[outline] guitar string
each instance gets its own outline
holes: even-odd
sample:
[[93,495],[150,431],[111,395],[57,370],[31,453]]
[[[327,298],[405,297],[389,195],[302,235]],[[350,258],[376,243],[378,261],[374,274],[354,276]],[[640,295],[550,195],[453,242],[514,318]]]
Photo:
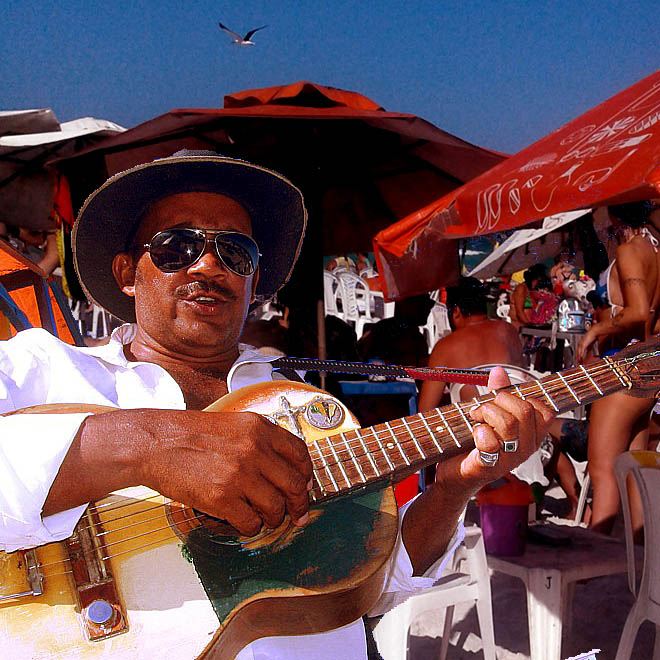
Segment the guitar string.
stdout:
[[[348,449],[344,449],[340,447],[335,447],[336,458],[345,459],[348,454],[348,466],[351,472],[353,471],[351,464],[354,458],[361,458],[367,455],[362,449],[364,439],[359,432],[365,429],[352,429],[339,435],[355,434],[356,438],[344,437],[349,444],[358,440],[359,444],[351,447],[352,453]],[[389,430],[381,430],[371,429],[376,441],[367,439],[365,445],[370,454],[377,454],[382,453],[382,446],[378,444],[378,440],[383,439],[391,440],[391,434]],[[429,435],[428,431],[423,422],[412,420],[408,423],[408,428],[402,423],[396,426],[396,419],[389,425],[394,432],[405,430],[406,436],[410,436],[410,431],[415,432],[424,432],[425,435]],[[453,422],[459,420],[464,422],[460,413],[449,410],[441,416],[439,412],[434,411],[430,411],[426,414],[426,418],[430,421],[430,416],[439,418],[431,423],[434,424],[438,421],[443,422]],[[331,468],[339,464],[331,450],[327,453],[310,448],[310,455],[319,454],[324,461],[318,469],[322,472],[325,467]],[[518,385],[524,396],[525,395],[534,393],[538,387],[536,380]],[[460,428],[454,429],[454,436],[461,440],[468,440],[472,438],[472,434]],[[398,445],[405,451],[411,449],[411,445],[415,445],[415,440],[410,438],[400,441],[396,438]],[[145,509],[140,512],[129,514],[112,519],[105,522],[113,522],[119,519],[130,518],[145,514]],[[463,402],[460,406],[464,413],[467,412],[476,405],[475,402]],[[572,379],[573,383],[577,380],[585,385],[587,389],[594,386],[589,383],[582,377]],[[387,474],[376,473],[370,480],[386,478]],[[390,456],[399,465],[394,467],[404,468],[408,465],[400,462],[400,460]],[[110,511],[134,504],[131,501],[110,509]],[[485,395],[481,402],[493,401],[494,396],[489,395]],[[326,491],[330,490],[330,484],[319,483],[319,486]],[[605,364],[598,370],[609,372],[611,371]],[[338,436],[331,436],[324,439],[329,443],[332,438]],[[549,393],[553,393],[555,389],[545,388]],[[125,527],[133,526],[140,523],[139,522],[131,523]],[[154,510],[163,505],[157,505],[149,510]],[[558,379],[553,383],[560,384],[562,380]],[[158,493],[149,497],[159,497]],[[580,376],[580,372],[576,372],[575,376]],[[422,460],[427,460],[425,453]],[[350,486],[350,481],[343,480]],[[413,462],[417,462],[421,459],[414,459]],[[595,371],[592,375],[599,376]],[[560,391],[564,391],[566,388],[562,387]],[[452,442],[447,444],[452,447]]]
[[[131,552],[137,552],[154,545],[171,539],[173,537],[169,536],[164,538],[158,539],[127,550],[109,555],[103,558],[105,560],[115,558]],[[39,568],[50,567],[60,565],[66,565],[71,563],[70,558],[56,562],[52,562],[48,564],[42,564],[37,567]],[[52,579],[53,578],[73,574],[74,570],[63,571],[63,572],[44,575],[44,578]],[[87,551],[83,551],[79,554],[84,555],[94,555],[94,550]],[[114,542],[114,545],[119,545],[122,541]]]
[[[87,510],[91,513],[102,513],[106,515],[111,512],[133,506],[136,504],[135,498],[114,508],[103,508],[112,503],[105,503],[100,505],[100,506],[95,503],[89,505]],[[112,522],[116,522],[128,518],[133,517],[136,513],[128,513],[114,518],[109,518],[105,519],[105,523]],[[162,503],[157,503],[153,506],[141,510],[140,513],[147,513],[150,511],[156,510],[162,506]],[[143,498],[139,498],[139,502],[144,502],[155,497],[164,497],[158,493],[154,495],[146,496]],[[82,531],[95,527],[91,523],[90,525],[76,528]]]
[[[458,404],[461,412],[454,410],[454,406],[449,406],[404,418],[413,431],[423,431],[423,435],[429,436],[428,429],[426,429],[423,422],[415,419],[423,414],[428,422],[430,417],[438,418],[431,424],[438,422],[464,422],[463,415],[468,412],[478,404],[474,400]],[[357,438],[346,438],[350,441],[360,440],[361,432],[368,430],[378,439],[392,440],[389,429],[382,430],[375,427],[370,427],[366,429],[354,429],[348,430],[341,434],[324,438],[328,443],[334,438],[353,433]],[[565,393],[567,388],[560,378],[555,381],[544,383],[544,390],[552,399],[552,395],[560,393],[570,401],[574,400],[572,396],[568,397]],[[570,385],[583,384],[583,388],[577,388],[583,396],[595,387],[577,371],[572,378],[565,378],[566,384]],[[519,389],[527,399],[527,395],[536,395],[535,398],[543,399],[543,389],[539,388],[536,380],[517,385]],[[310,453],[313,457],[317,456],[324,461],[322,467],[333,465],[337,462],[331,450],[328,454],[321,449],[317,450],[311,448]],[[361,449],[360,444],[353,447],[353,454],[339,445],[335,446],[335,451],[345,459],[347,454],[349,459],[366,455]],[[389,424],[395,430],[406,429],[402,422],[396,427],[397,419]],[[493,400],[494,396],[484,395],[479,403],[485,403]],[[603,372],[610,372],[608,368],[602,368],[599,373],[593,372],[589,375],[599,377]],[[615,384],[618,380],[614,375],[611,382]],[[367,436],[367,444],[372,444]],[[576,406],[581,404],[576,401]],[[578,391],[572,390],[578,395]],[[578,400],[584,400],[578,396]],[[413,439],[406,442],[414,442]],[[603,382],[604,387],[608,386]]]
[[[170,530],[171,526],[169,525],[161,527],[130,537],[125,538],[118,541],[109,541],[108,543],[102,544],[89,551],[85,551],[81,554],[94,554],[99,550],[104,549],[108,549],[126,542],[147,536],[161,531]],[[122,531],[129,527],[142,523],[152,521],[159,518],[155,517],[133,523],[123,527],[112,530],[108,530],[95,534],[97,538],[103,535],[106,535]],[[533,394],[532,390],[536,390],[538,387],[536,380],[530,382],[521,384],[517,387],[525,394]],[[160,539],[155,541],[118,553],[104,557],[103,559],[109,559],[132,551],[136,551],[167,539]],[[458,419],[462,419],[461,413],[453,413],[450,417],[449,410],[444,415],[444,420],[450,421],[454,421]],[[70,563],[70,559],[66,559],[58,562],[51,562],[47,564],[41,564],[39,568],[47,568],[57,565]],[[603,367],[590,373],[591,377],[601,375],[596,371],[611,373],[611,369],[605,364]],[[467,402],[459,405],[465,412],[471,410],[477,402]],[[189,522],[202,520],[202,518],[196,514],[190,517],[182,519],[180,522]],[[493,395],[486,395],[480,399],[480,404],[491,401],[496,397]],[[122,519],[145,514],[145,510],[131,514],[119,517]],[[465,432],[457,429],[461,438],[468,439],[472,435]],[[574,385],[576,380],[584,384],[584,376],[572,380]],[[146,511],[157,509],[165,505],[157,505],[154,507],[149,507]],[[125,503],[114,508],[121,508],[135,503]],[[434,411],[430,414],[434,414],[441,418],[439,413],[440,409],[436,409],[438,412]],[[65,573],[55,575],[64,575],[72,572],[67,570]],[[617,382],[617,378],[613,377],[612,383]],[[556,384],[562,383],[561,379],[557,379]],[[549,381],[543,385],[551,385],[551,381]],[[145,499],[159,496],[155,494]],[[564,391],[565,385],[562,389],[556,391]],[[576,372],[575,376],[579,376],[579,372]],[[56,577],[53,574],[47,577]],[[603,386],[608,387],[604,382]],[[411,427],[412,430],[418,430]],[[402,424],[400,428],[404,428]],[[351,430],[354,432],[357,430]]]
[[[169,524],[164,526],[149,530],[140,534],[113,541],[109,541],[88,550],[81,550],[78,554],[85,556],[90,555],[95,556],[99,550],[106,550],[124,543],[141,538],[148,535],[167,530],[172,532],[172,526]],[[138,546],[122,552],[102,557],[103,561],[131,551],[136,551],[154,543],[163,541],[173,538],[170,536],[150,543],[145,546]],[[68,558],[66,559],[39,565],[39,568],[47,568],[55,566],[68,564],[72,561]],[[204,519],[196,514],[187,518],[183,518],[176,523],[178,524],[201,520]],[[109,533],[121,530],[105,530]],[[53,575],[48,575],[47,577],[53,577]],[[99,534],[94,535],[98,538]]]
[[[429,457],[424,453],[424,449],[431,450],[431,454],[436,454],[438,444],[444,445],[444,449],[453,448],[455,443],[447,442],[447,423],[462,422],[461,426],[452,429],[453,438],[461,440],[472,437],[472,433],[463,433],[462,429],[466,424],[462,414],[468,413],[474,406],[473,401],[458,405],[460,411],[455,413],[435,411],[430,411],[425,414],[424,421],[418,420],[416,416],[405,418],[405,422],[391,422],[388,430],[369,429],[375,438],[385,440],[387,450],[402,449],[408,459],[415,463],[426,461]],[[367,438],[367,449],[371,455],[374,445],[365,434],[363,429],[344,432],[341,442],[348,442],[352,452],[346,450],[331,437],[326,439],[327,443],[334,442],[339,459],[347,464],[351,472],[355,472],[351,463],[367,454],[361,449],[362,441]],[[333,468],[338,460],[321,451],[321,469]],[[395,461],[401,469],[409,464],[405,461],[401,462],[398,458],[389,454],[390,459]],[[379,445],[376,449],[376,458],[382,461],[380,454],[385,454]],[[438,425],[435,430],[440,436],[440,444],[433,430],[429,433],[428,427]],[[368,467],[365,462],[362,467]],[[424,448],[419,446],[421,441]]]
[[[322,472],[326,467],[331,468],[338,464],[337,457],[341,462],[348,455],[348,465],[349,471],[353,472],[352,461],[367,455],[361,448],[364,439],[361,435],[360,430],[354,429],[345,432],[342,441],[346,440],[349,444],[350,449],[344,449],[340,447],[335,447],[335,452],[325,453],[321,450],[320,452],[310,448],[310,454],[320,454],[325,459],[323,464],[318,469]],[[408,438],[411,432],[419,432],[424,431],[426,435],[429,435],[425,425],[420,421],[411,420],[407,427],[402,423],[396,426],[396,419],[390,426],[392,431],[397,432],[405,429],[406,437],[401,443],[400,438],[395,438],[399,447],[403,450],[402,455],[405,453],[407,457],[412,445],[415,445],[416,451],[420,453],[414,438]],[[461,414],[452,411],[448,412],[441,417],[439,412],[431,411],[426,415],[430,420],[430,416],[439,417],[436,421],[451,422],[458,420],[464,421]],[[530,382],[519,385],[519,389],[523,391],[523,395],[534,393],[538,387],[535,380]],[[381,438],[389,441],[391,434],[389,430],[385,431],[378,431],[372,428],[372,433],[376,439],[376,444]],[[381,445],[375,446],[375,442],[368,439],[365,445],[370,454],[377,454],[382,452]],[[461,427],[454,430],[454,436],[460,440],[468,440],[472,438],[472,434],[461,429]],[[466,402],[459,405],[463,412],[467,412],[476,404],[473,402]],[[583,375],[582,377],[572,379],[574,386],[576,380],[585,385],[588,389],[594,386],[586,382]],[[401,463],[400,460],[390,456],[399,466],[395,465],[395,469],[407,467],[407,464]],[[385,478],[388,474],[376,473],[369,480],[375,480]],[[135,514],[127,514],[119,518],[131,518],[139,515],[143,515],[145,510]],[[328,492],[330,484],[325,484],[321,482],[319,485],[324,491]],[[481,401],[485,402],[493,400],[494,396],[486,395]],[[344,479],[345,483],[350,487],[358,484],[351,484],[349,480]],[[611,370],[604,365],[600,370],[608,372]],[[422,449],[422,461],[426,461],[428,457],[424,454]],[[551,387],[546,389],[547,392],[550,388],[550,393],[554,392],[552,384],[548,383]],[[354,443],[357,439],[360,444],[350,447],[350,443]],[[346,435],[351,433],[355,434],[356,438],[346,437]],[[562,381],[558,378],[555,382],[558,386]],[[125,527],[133,526],[140,523],[131,523]],[[329,437],[324,439],[329,443],[332,436]],[[158,509],[162,505],[157,505],[151,509]],[[575,376],[580,376],[580,372],[576,372]],[[420,459],[414,459],[413,462],[419,462]],[[119,506],[130,506],[131,502],[127,504]],[[566,388],[562,387],[560,391],[563,392]],[[118,518],[109,521],[112,522],[118,519]],[[431,423],[435,424],[437,422],[433,421]],[[594,375],[599,375],[594,372]]]

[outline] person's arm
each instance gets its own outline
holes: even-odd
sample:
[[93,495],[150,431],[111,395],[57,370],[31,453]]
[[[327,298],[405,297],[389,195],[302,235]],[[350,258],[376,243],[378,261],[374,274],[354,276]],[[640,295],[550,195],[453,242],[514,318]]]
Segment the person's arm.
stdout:
[[635,245],[628,243],[620,246],[617,250],[616,262],[614,266],[617,270],[618,277],[624,303],[623,308],[595,324],[581,337],[576,350],[576,358],[579,363],[583,362],[590,348],[596,341],[620,334],[629,334],[641,326],[647,321],[650,311],[650,302],[648,294],[644,266],[644,261],[640,252]]
[[[411,561],[415,575],[421,575],[444,553],[454,534],[458,521],[470,498],[482,487],[506,474],[537,450],[554,415],[551,409],[534,399],[523,400],[511,394],[500,392],[493,402],[481,405],[470,413],[474,424],[474,436],[476,447],[466,455],[458,456],[438,464],[436,472],[436,481],[409,506],[402,524],[403,541]],[[508,377],[502,368],[498,367],[491,372],[488,385],[491,390],[509,385]],[[489,452],[500,451],[500,459],[495,467],[486,467],[479,458],[479,450]],[[518,451],[510,453],[501,452],[501,442],[518,438],[519,444]]]
[[524,325],[529,323],[531,312],[529,309],[525,309],[525,302],[528,294],[527,285],[519,284],[515,289],[512,295],[511,302],[515,310],[515,317],[518,322]]
[[304,523],[309,503],[307,485],[312,476],[311,461],[304,442],[257,414],[247,413],[136,409],[107,412],[87,417],[80,427],[52,485],[44,506],[45,515],[68,509],[97,499],[116,489],[137,485],[145,485],[168,497],[225,520],[246,536],[256,534],[263,523],[276,528],[287,511],[297,523]]
[[47,236],[46,242],[45,255],[35,264],[48,274],[52,273],[60,264],[56,235],[50,232]]

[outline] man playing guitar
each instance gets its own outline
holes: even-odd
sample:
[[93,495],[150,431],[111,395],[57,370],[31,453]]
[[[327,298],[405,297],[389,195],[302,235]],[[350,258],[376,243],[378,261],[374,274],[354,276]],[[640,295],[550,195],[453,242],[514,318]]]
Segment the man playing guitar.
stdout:
[[[73,235],[76,268],[88,297],[128,324],[116,330],[107,346],[72,348],[40,329],[26,330],[0,346],[0,413],[42,404],[88,404],[86,410],[0,416],[0,549],[8,553],[70,538],[85,506],[121,489],[144,486],[204,514],[224,520],[246,538],[293,520],[293,534],[311,524],[310,496],[320,487],[307,444],[293,433],[256,413],[229,409],[214,415],[202,410],[224,395],[246,385],[279,379],[265,358],[238,342],[249,308],[270,298],[289,278],[303,239],[307,215],[300,192],[282,176],[261,167],[208,152],[181,152],[116,175],[88,198],[79,215]],[[460,517],[471,495],[486,483],[503,476],[537,449],[554,412],[541,401],[501,392],[492,400],[468,411],[475,449],[440,462],[435,483],[406,507],[384,575],[381,598],[373,611],[382,612],[420,588],[430,586],[440,575],[463,532]],[[238,658],[367,658],[365,635],[360,617],[328,632],[257,639],[239,651]],[[166,647],[195,622],[181,614],[177,626],[153,648],[134,657],[187,657]],[[161,604],[155,591],[152,606],[137,607],[126,616],[146,625],[146,610],[167,610],[169,580],[163,576]],[[492,370],[489,385],[493,390],[509,383],[503,370]],[[119,594],[129,600],[129,587],[122,587]],[[213,658],[212,644],[203,653]],[[132,657],[127,650],[114,657]],[[110,640],[119,645],[123,634]]]

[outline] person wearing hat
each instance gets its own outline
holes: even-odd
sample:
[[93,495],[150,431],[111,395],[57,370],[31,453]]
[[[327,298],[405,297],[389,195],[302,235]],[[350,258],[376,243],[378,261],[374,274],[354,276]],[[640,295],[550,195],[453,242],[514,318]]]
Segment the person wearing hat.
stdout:
[[[311,461],[304,441],[255,413],[226,411],[211,416],[201,410],[223,395],[245,385],[278,379],[266,357],[238,342],[249,309],[272,296],[288,280],[301,248],[307,216],[300,191],[282,176],[259,166],[205,152],[180,152],[171,157],[138,166],[112,177],[86,200],[72,234],[76,270],[89,299],[128,323],[115,330],[107,346],[79,348],[64,344],[41,329],[26,330],[0,346],[0,413],[45,403],[80,403],[113,407],[103,413],[21,414],[0,417],[0,551],[31,547],[69,537],[87,504],[121,488],[143,484],[174,500],[225,520],[247,536],[280,524],[286,512],[299,527],[308,521],[308,490],[312,482]],[[391,607],[416,590],[433,585],[462,535],[460,516],[470,496],[483,485],[509,471],[537,448],[553,412],[541,403],[500,392],[494,401],[472,411],[476,449],[442,464],[437,481],[402,512],[401,541],[396,543],[380,608]],[[243,649],[238,658],[367,658],[367,641],[361,620],[336,630],[316,635],[259,639]],[[494,388],[509,384],[502,371],[494,371],[489,384]],[[503,441],[515,439],[507,452],[500,452]]]

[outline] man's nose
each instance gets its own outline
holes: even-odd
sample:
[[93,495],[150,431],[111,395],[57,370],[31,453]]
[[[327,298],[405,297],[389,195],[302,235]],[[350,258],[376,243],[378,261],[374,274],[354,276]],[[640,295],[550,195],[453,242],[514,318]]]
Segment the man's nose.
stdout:
[[203,255],[192,265],[188,268],[188,272],[193,273],[203,273],[207,275],[227,274],[228,270],[222,261],[218,257],[212,244],[209,244]]

